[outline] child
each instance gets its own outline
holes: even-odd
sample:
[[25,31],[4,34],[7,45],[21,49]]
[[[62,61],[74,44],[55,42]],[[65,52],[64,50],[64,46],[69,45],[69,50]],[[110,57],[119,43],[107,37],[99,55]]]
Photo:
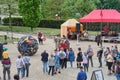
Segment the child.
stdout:
[[86,52],[84,52],[84,54],[82,58],[83,58],[83,61],[84,71],[87,71],[88,73],[88,56]]
[[54,75],[54,71],[55,61],[54,56],[55,55],[51,54],[49,60],[48,59],[49,70],[48,74],[50,75],[51,69],[52,71],[52,75],[51,73],[52,77]]

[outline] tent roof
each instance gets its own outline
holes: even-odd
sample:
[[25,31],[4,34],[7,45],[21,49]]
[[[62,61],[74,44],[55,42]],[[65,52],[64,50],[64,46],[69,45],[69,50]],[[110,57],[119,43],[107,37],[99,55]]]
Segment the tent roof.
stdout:
[[80,18],[80,22],[113,22],[120,23],[120,13],[116,10],[108,9],[105,9],[101,10],[94,10],[92,11],[87,15],[82,18]]
[[76,23],[80,23],[75,19],[68,19],[67,21],[62,24],[61,25],[61,26],[65,26],[70,27],[76,26]]

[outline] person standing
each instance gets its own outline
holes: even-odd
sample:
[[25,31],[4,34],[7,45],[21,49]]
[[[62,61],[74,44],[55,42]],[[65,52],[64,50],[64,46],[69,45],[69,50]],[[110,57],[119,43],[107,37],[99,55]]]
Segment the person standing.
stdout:
[[107,60],[108,71],[108,75],[110,75],[112,70],[111,70],[114,60],[111,53],[108,53]]
[[0,60],[2,60],[3,56],[2,57],[3,49],[3,45],[4,44],[0,43]]
[[81,65],[82,60],[83,61],[82,55],[83,56],[81,49],[82,48],[78,48],[79,53],[78,51],[76,62],[77,60],[77,67],[78,69]]
[[23,61],[21,57],[21,55],[19,55],[16,61],[17,71],[17,73],[20,77],[20,71],[22,76],[22,73],[23,75],[22,68],[25,67],[25,63]]
[[106,62],[106,67],[107,65],[107,57],[110,52],[111,54],[110,49],[109,47],[106,47],[106,49],[104,53],[104,57]]
[[86,72],[84,72],[82,65],[80,68],[80,71],[77,76],[77,80],[87,80],[87,76]]
[[[11,61],[9,57],[8,58],[4,58],[2,59],[3,69],[3,80],[10,80],[11,78],[10,73]],[[8,79],[6,79],[6,71],[8,75]]]
[[89,66],[89,60],[91,61],[91,65],[93,68],[93,59],[92,58],[93,54],[93,50],[91,46],[92,45],[88,45],[87,53],[88,55],[88,68]]
[[102,38],[101,34],[97,34],[95,38],[95,42],[96,40],[98,47],[99,45],[102,46]]
[[102,60],[103,48],[101,46],[99,51],[98,49],[97,55],[99,63],[100,64],[99,67],[100,69],[102,66]]
[[62,47],[60,51],[59,51],[60,63],[61,68],[63,69],[64,66],[65,68],[65,63],[66,53],[65,53],[63,48]]
[[48,56],[49,56],[47,52],[46,51],[45,49],[44,52],[41,53],[41,57],[43,57],[41,59],[43,67],[43,72],[45,72],[43,73],[48,72]]
[[73,67],[73,62],[75,58],[74,52],[72,48],[70,48],[69,55],[68,54],[68,59],[70,62],[71,67]]
[[115,74],[117,80],[120,80],[120,61],[117,61],[116,65]]
[[87,71],[88,73],[88,56],[86,52],[84,52],[84,54],[82,58],[83,58],[83,61],[84,71]]
[[[55,60],[55,64],[54,73],[56,74],[58,73],[56,72],[61,73],[60,70],[60,58],[58,52],[60,51],[56,49],[55,52],[55,57],[54,55]],[[59,70],[59,71],[58,72],[58,70]]]
[[39,32],[38,34],[38,38],[39,44],[43,44],[42,33],[43,32]]
[[48,60],[49,69],[48,74],[49,76],[51,71],[53,72],[51,74],[53,77],[54,73],[54,69],[55,63],[55,59],[53,54],[51,54],[49,59]]
[[29,71],[30,63],[30,57],[26,54],[25,54],[22,59],[24,64],[25,64],[25,67],[23,67],[23,78],[25,75],[25,71],[26,73],[26,77],[30,76],[29,75]]

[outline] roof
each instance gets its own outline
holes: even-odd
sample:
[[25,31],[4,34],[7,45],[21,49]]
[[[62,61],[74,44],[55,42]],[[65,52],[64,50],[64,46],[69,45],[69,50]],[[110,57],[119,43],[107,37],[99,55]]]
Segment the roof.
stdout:
[[67,21],[62,24],[61,25],[61,26],[65,26],[70,27],[76,26],[76,23],[80,23],[75,19],[68,19]]
[[80,22],[113,22],[120,23],[120,14],[117,10],[109,9],[102,9],[104,10],[100,9],[102,10],[94,10],[92,11],[87,15],[82,18],[80,18]]

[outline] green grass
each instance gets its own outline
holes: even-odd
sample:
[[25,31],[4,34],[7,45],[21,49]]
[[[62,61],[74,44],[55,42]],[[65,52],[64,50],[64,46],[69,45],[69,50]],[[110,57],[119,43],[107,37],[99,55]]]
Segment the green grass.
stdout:
[[[32,32],[30,27],[26,27],[16,26],[12,26],[12,30],[14,32],[19,32],[26,33],[30,33],[37,34],[38,32],[42,32],[43,34],[47,36],[54,35],[59,35],[60,33],[60,29],[46,28],[34,28],[33,31],[34,32]],[[7,26],[0,25],[0,31],[11,31],[11,28],[10,28]]]
[[19,40],[19,38],[13,38],[12,40],[12,37],[7,37],[7,40],[6,41],[4,40],[4,36],[1,36],[0,34],[0,42],[4,42],[2,43],[6,42],[7,41],[8,42],[13,42],[11,41],[15,42]]
[[[24,33],[28,33],[37,34],[38,32],[42,32],[43,34],[44,35],[50,37],[52,35],[60,35],[60,29],[48,28],[34,28],[33,31],[34,32],[32,32],[30,27],[26,27],[16,26],[12,26],[12,28],[13,32]],[[0,25],[0,31],[11,31],[11,29],[7,26]],[[89,36],[95,36],[98,32],[99,31],[89,31]]]

